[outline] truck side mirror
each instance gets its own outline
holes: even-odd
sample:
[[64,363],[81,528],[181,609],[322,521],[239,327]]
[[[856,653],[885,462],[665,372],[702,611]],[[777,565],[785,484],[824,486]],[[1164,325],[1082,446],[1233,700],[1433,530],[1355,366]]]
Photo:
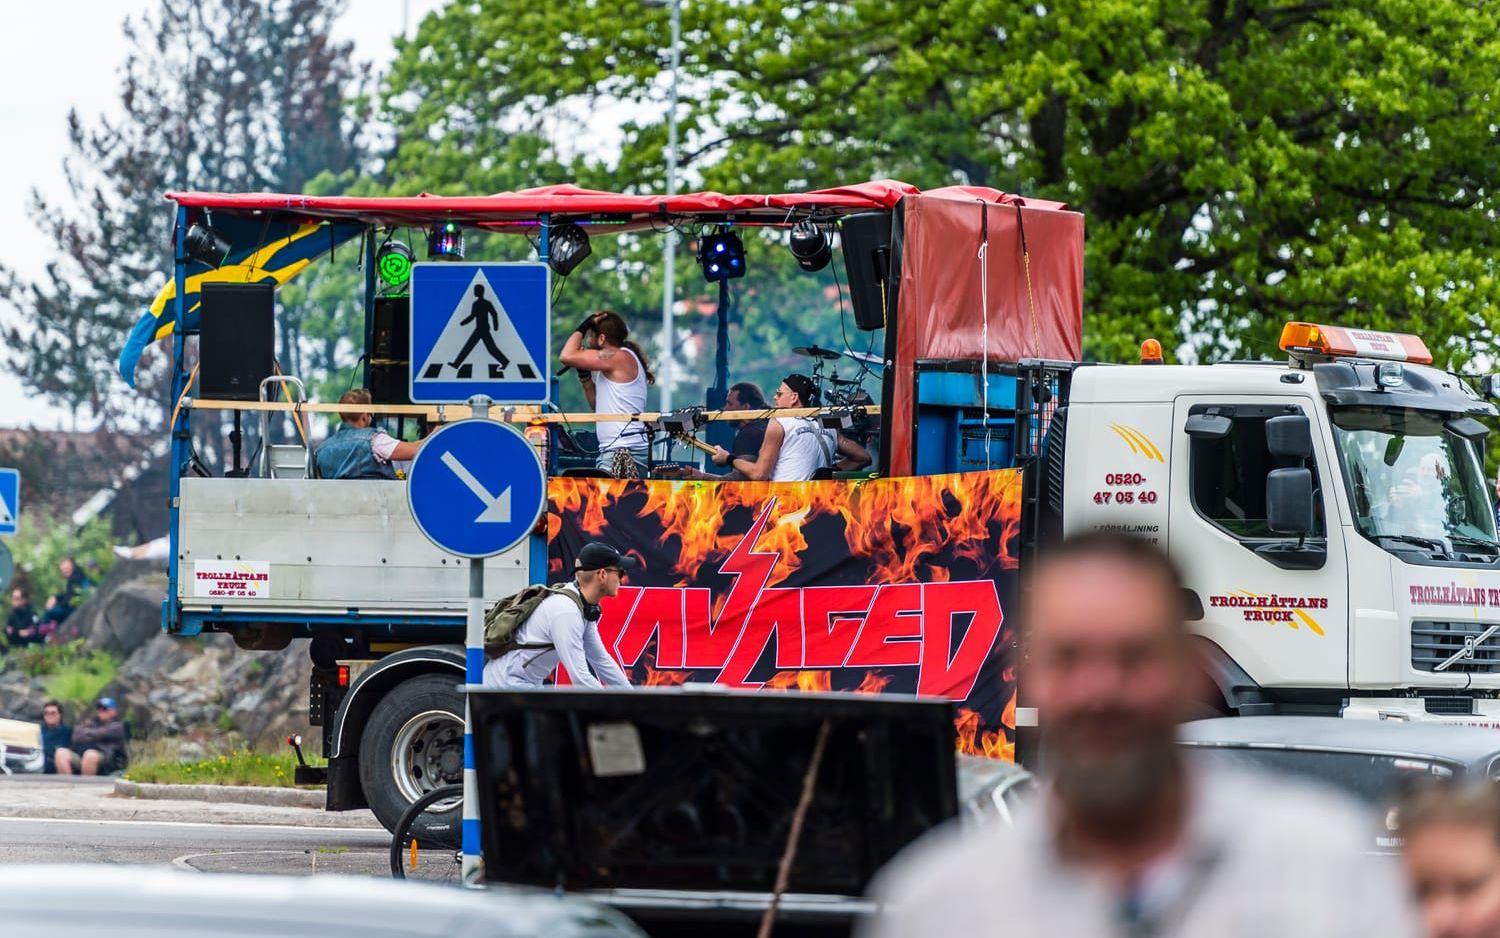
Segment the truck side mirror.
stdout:
[[1306,468],[1282,468],[1269,471],[1266,480],[1266,506],[1268,526],[1273,533],[1302,537],[1312,534],[1314,527],[1314,498],[1312,472]]
[[1494,373],[1483,376],[1480,383],[1483,396],[1490,399],[1500,399],[1500,373]]
[[1312,442],[1309,417],[1301,414],[1279,416],[1267,419],[1265,427],[1268,451],[1275,456],[1303,460],[1312,458]]
[[1191,438],[1212,440],[1225,438],[1230,431],[1232,423],[1229,417],[1217,414],[1198,413],[1189,415],[1185,424],[1184,430]]

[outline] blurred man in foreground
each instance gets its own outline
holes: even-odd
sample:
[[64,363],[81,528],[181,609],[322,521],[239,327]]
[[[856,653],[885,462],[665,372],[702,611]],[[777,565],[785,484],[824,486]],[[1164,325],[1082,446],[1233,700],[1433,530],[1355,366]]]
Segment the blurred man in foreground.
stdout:
[[1338,797],[1266,777],[1208,769],[1186,761],[1174,738],[1201,678],[1186,629],[1181,578],[1169,559],[1152,545],[1120,535],[1092,532],[1060,545],[1034,568],[1023,619],[1027,656],[1022,679],[1030,703],[1037,706],[1043,737],[1044,793],[1014,828],[940,832],[915,846],[877,881],[875,892],[886,908],[865,934],[879,938],[965,935],[1039,938],[1252,936],[1376,938],[1413,935],[1396,869],[1364,854],[1369,821]]
[[1488,780],[1462,785],[1439,783],[1413,790],[1400,804],[1397,815],[1403,842],[1404,864],[1416,898],[1427,938],[1497,938],[1500,934],[1500,788]]

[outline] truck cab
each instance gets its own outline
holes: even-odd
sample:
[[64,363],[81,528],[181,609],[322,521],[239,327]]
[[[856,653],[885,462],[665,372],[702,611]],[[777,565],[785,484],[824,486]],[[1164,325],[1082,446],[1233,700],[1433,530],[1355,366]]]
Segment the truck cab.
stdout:
[[1500,543],[1483,464],[1484,420],[1497,412],[1458,377],[1431,366],[1431,356],[1417,337],[1291,322],[1281,337],[1288,360],[1192,366],[1079,367],[1052,432],[1063,438],[1044,458],[1063,470],[1043,496],[1064,532],[1110,528],[1141,536],[1167,549],[1185,571],[1195,636],[1226,713],[1317,712],[1413,720],[1441,719],[1500,726]]

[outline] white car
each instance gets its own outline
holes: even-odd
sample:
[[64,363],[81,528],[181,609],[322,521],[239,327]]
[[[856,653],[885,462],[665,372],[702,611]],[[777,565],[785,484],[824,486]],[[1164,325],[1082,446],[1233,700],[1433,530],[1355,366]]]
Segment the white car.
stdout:
[[261,938],[325,938],[330,935],[358,935],[365,938],[644,938],[645,934],[620,913],[592,902],[538,890],[472,889],[344,876],[305,877],[188,873],[172,869],[102,864],[98,865],[19,865],[6,867],[0,897],[0,930],[9,938]]

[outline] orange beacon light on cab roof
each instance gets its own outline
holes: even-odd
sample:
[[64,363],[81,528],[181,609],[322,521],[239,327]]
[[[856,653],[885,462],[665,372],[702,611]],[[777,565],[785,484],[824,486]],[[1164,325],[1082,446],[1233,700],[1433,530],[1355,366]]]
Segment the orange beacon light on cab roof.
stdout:
[[1284,326],[1279,345],[1281,349],[1293,354],[1301,353],[1332,358],[1341,357],[1354,357],[1398,361],[1429,365],[1433,359],[1424,342],[1415,335],[1291,321]]

